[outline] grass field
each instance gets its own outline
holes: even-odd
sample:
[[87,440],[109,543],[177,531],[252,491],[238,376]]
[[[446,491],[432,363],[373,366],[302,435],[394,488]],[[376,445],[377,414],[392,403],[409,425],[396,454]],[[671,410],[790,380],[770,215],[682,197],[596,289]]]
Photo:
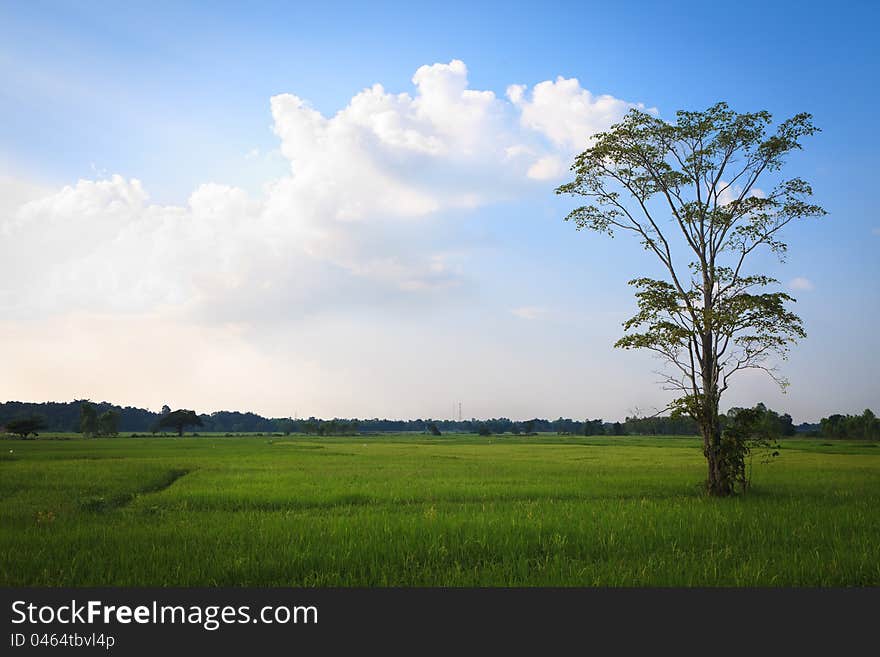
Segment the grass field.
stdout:
[[357,438],[241,437],[74,439],[0,442],[0,584],[8,586],[176,585],[365,586],[821,586],[880,585],[880,448],[876,444],[786,440],[780,457],[768,465],[755,460],[752,491],[745,497],[715,501],[700,493],[705,465],[695,438],[475,437],[389,435]]

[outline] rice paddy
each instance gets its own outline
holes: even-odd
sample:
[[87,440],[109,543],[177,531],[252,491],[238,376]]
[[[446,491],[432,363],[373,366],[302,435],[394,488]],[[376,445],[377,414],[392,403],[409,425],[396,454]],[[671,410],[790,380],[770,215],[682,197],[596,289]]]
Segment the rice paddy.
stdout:
[[394,435],[329,438],[290,436],[7,440],[0,443],[0,585],[13,586],[575,586],[880,586],[880,447],[873,443],[785,440],[780,456],[767,464],[757,456],[752,465],[752,487],[747,495],[724,500],[706,498],[701,489],[705,465],[697,440],[689,437],[463,436]]

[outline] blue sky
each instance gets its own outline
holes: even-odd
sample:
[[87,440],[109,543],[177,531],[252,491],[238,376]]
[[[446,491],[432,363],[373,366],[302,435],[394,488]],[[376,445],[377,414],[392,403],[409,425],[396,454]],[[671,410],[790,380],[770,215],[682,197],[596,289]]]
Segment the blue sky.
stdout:
[[[467,70],[445,69],[443,85],[466,77],[468,89],[494,92],[499,107],[515,116],[508,85],[525,84],[527,103],[539,82],[577,78],[576,92],[611,96],[619,105],[640,103],[665,117],[725,100],[740,112],[767,109],[780,118],[808,110],[822,130],[785,169],[810,181],[829,217],[789,230],[790,255],[785,265],[760,260],[795,291],[809,335],[782,368],[793,384],[784,397],[769,382],[749,376],[731,391],[728,405],[766,401],[802,420],[879,405],[880,221],[873,208],[875,134],[869,116],[877,102],[875,28],[880,12],[869,3],[810,9],[799,3],[738,3],[735,8],[701,3],[437,3],[368,3],[291,7],[289,3],[6,3],[0,7],[0,168],[6,200],[0,222],[19,223],[22,202],[54,198],[33,209],[31,247],[65,260],[57,272],[28,276],[25,258],[0,291],[4,315],[2,356],[15,367],[0,389],[0,398],[19,399],[99,398],[140,405],[248,408],[272,415],[445,416],[460,399],[466,415],[622,417],[636,407],[652,410],[669,399],[655,384],[650,357],[610,349],[634,303],[625,281],[653,266],[634,244],[576,232],[561,220],[573,203],[552,195],[559,176],[518,184],[511,172],[493,172],[489,156],[425,162],[425,175],[381,167],[373,180],[346,173],[344,191],[361,190],[367,221],[322,225],[329,200],[263,186],[288,176],[300,136],[296,101],[272,110],[269,99],[290,93],[328,120],[377,82],[387,96],[419,94],[413,78],[420,67],[462,61]],[[391,172],[414,185],[393,197],[410,210],[393,222],[370,186]],[[508,123],[491,139],[456,125],[456,143],[490,150],[508,138]],[[521,136],[538,155],[567,157],[550,132]],[[329,175],[347,156],[339,140],[335,160],[315,145],[313,175]],[[198,215],[186,237],[174,237],[174,207]],[[159,250],[105,257],[93,245],[122,249],[127,240]],[[153,229],[126,215],[115,195],[125,198]],[[186,375],[169,382],[166,372],[182,362]],[[415,198],[429,180],[444,190]],[[104,187],[76,187],[78,180],[107,181]],[[4,253],[22,249],[6,232]],[[238,219],[253,211],[256,218],[244,227]],[[351,121],[377,120],[371,111]],[[179,246],[197,238],[202,249]]]

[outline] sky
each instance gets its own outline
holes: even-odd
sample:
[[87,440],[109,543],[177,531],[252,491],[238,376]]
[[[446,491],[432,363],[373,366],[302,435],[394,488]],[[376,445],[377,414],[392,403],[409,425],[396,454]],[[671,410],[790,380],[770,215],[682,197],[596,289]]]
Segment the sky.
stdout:
[[808,335],[780,366],[790,385],[784,393],[762,372],[744,372],[722,399],[722,409],[763,402],[802,421],[880,406],[880,224],[874,203],[878,138],[871,119],[880,98],[874,28],[880,15],[871,2],[821,8],[794,2],[673,3],[132,3],[11,1],[0,7],[0,400],[42,401],[86,398],[142,407],[248,410],[271,416],[435,418],[468,417],[618,418],[663,409],[672,397],[658,385],[661,364],[645,353],[612,349],[635,305],[628,279],[656,272],[656,263],[631,240],[577,231],[563,219],[576,202],[553,193],[591,137],[636,107],[670,120],[678,109],[704,109],[723,99],[739,112],[769,110],[777,120],[808,111],[822,130],[787,160],[785,174],[806,178],[829,215],[787,228],[788,255],[784,264],[762,254],[753,266],[777,277],[795,298]]

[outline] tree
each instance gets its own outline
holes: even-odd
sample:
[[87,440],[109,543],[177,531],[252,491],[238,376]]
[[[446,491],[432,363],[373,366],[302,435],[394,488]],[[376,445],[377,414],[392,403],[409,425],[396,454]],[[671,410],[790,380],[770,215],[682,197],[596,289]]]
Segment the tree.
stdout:
[[598,435],[604,434],[604,423],[602,419],[595,419],[593,420],[585,420],[583,424],[583,433],[585,436]]
[[35,437],[39,436],[38,432],[46,428],[47,424],[45,418],[37,415],[23,418],[15,419],[6,423],[6,431],[25,439],[31,434]]
[[436,422],[430,421],[427,426],[427,432],[434,436],[438,436],[442,435],[440,430]]
[[180,409],[162,416],[159,420],[158,424],[158,428],[173,428],[177,430],[179,436],[183,435],[184,426],[202,426],[202,419],[192,410]]
[[113,436],[118,435],[119,413],[111,409],[100,415],[97,419],[98,431],[98,435],[105,436]]
[[722,433],[722,458],[721,469],[730,479],[734,488],[738,485],[743,492],[748,489],[750,482],[750,474],[747,470],[747,458],[751,463],[751,456],[756,449],[765,448],[770,458],[778,456],[776,441],[782,436],[783,426],[778,420],[779,415],[767,409],[762,402],[751,408],[733,408],[727,414],[725,427]]
[[791,414],[785,413],[779,418],[780,426],[780,432],[782,436],[790,437],[795,435],[796,431]]
[[861,415],[849,415],[835,414],[820,420],[820,434],[824,437],[875,440],[880,439],[880,421],[870,409],[865,409]]
[[99,429],[98,422],[97,412],[94,406],[87,401],[83,401],[80,407],[80,432],[87,436],[93,436],[97,434]]
[[744,410],[749,410],[753,412],[754,416],[751,422],[755,433],[778,438],[794,435],[794,428],[791,416],[787,414],[781,415],[759,402],[753,409],[731,408],[726,415],[721,417],[722,429],[734,422],[737,416]]
[[287,418],[276,420],[276,426],[277,430],[285,434],[285,435],[289,435],[297,430],[297,423],[293,419]]
[[483,436],[488,436],[492,435],[492,431],[487,423],[480,423],[478,429],[478,435]]
[[774,356],[784,358],[791,343],[806,336],[800,319],[786,307],[794,299],[783,292],[767,290],[779,282],[767,275],[745,273],[748,257],[765,248],[782,258],[787,250],[779,232],[793,220],[824,215],[824,209],[808,202],[812,187],[799,178],[779,179],[768,193],[756,187],[760,177],[777,176],[787,154],[801,148],[800,139],[817,132],[808,113],[794,115],[768,134],[772,118],[768,111],[740,114],[721,102],[703,112],[678,111],[675,124],[636,109],[606,132],[595,135],[593,145],[577,157],[573,165],[575,179],[555,191],[590,199],[565,217],[581,228],[613,235],[621,232],[633,235],[661,263],[664,279],[640,277],[629,282],[636,287],[638,313],[624,324],[625,335],[614,345],[620,348],[643,348],[657,353],[671,368],[664,374],[664,387],[680,395],[669,405],[675,414],[691,416],[699,426],[708,467],[707,490],[713,496],[726,496],[734,491],[734,482],[723,466],[725,459],[719,416],[719,401],[736,373],[746,369],[762,369],[784,388],[788,384],[767,361]]
[[880,437],[880,421],[870,409],[865,409],[859,419],[859,438],[868,440]]

